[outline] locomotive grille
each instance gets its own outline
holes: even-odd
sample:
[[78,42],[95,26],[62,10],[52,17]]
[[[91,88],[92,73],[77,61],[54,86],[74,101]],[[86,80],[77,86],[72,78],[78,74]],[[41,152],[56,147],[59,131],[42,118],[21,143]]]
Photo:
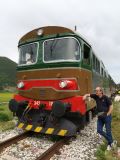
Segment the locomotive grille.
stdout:
[[44,97],[46,94],[46,90],[44,89],[40,89],[40,96]]

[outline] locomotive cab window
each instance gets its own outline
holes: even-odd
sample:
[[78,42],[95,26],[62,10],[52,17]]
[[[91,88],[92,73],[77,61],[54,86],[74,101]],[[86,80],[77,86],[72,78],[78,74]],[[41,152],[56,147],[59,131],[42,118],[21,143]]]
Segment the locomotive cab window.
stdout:
[[101,75],[104,76],[104,71],[102,67],[101,70]]
[[90,47],[89,47],[85,44],[84,44],[83,57],[83,63],[89,65],[90,65]]
[[47,40],[44,42],[44,46],[42,47],[44,47],[43,60],[45,63],[54,62],[72,61],[79,61],[80,59],[80,45],[77,39],[70,37],[68,38],[58,38]]
[[19,65],[30,65],[35,63],[37,59],[37,53],[38,47],[38,43],[30,43],[32,44],[27,44],[19,47]]
[[92,63],[93,61],[93,68],[95,71],[96,67],[96,58],[94,54],[93,53],[93,57],[91,58],[93,58]]
[[100,72],[100,63],[98,59],[96,57],[96,70],[99,74]]

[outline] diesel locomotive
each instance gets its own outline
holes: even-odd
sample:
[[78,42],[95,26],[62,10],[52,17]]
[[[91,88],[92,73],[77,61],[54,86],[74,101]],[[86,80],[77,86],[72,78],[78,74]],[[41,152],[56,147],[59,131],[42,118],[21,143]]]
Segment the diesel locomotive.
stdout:
[[86,101],[83,101],[83,96],[84,94],[93,92],[96,86],[103,87],[106,94],[110,93],[115,87],[114,82],[111,77],[108,73],[102,61],[97,57],[92,48],[90,44],[80,35],[74,31],[68,28],[57,26],[46,26],[33,30],[25,35],[20,39],[18,44],[19,56],[19,62],[17,68],[17,94],[14,95],[13,99],[10,100],[9,104],[9,108],[18,119],[18,127],[24,130],[38,132],[48,134],[63,136],[71,136],[76,135],[76,133],[79,129],[84,127],[86,121],[90,120],[95,111],[96,102],[91,98]]

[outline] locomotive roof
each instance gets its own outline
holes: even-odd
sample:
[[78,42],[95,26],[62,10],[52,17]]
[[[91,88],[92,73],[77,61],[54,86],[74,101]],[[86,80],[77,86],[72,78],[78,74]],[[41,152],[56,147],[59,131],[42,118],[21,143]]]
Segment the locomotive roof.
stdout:
[[78,35],[81,39],[83,39],[89,46],[90,44],[90,43],[78,33],[77,32],[72,30],[68,28],[57,26],[46,26],[44,27],[38,28],[31,31],[24,35],[19,41],[19,43],[21,43],[31,39],[38,38],[39,37],[38,32],[40,29],[43,30],[43,35],[46,36],[51,35],[64,33],[63,34],[65,33],[74,34]]
[[45,36],[57,34],[64,33],[68,33],[75,34],[75,32],[70,29],[64,27],[54,26],[45,26],[47,27],[43,27],[35,29],[29,32],[22,37],[19,42],[21,42],[25,41],[29,39],[37,38],[39,36],[38,33],[38,32],[40,29],[43,30],[43,35]]

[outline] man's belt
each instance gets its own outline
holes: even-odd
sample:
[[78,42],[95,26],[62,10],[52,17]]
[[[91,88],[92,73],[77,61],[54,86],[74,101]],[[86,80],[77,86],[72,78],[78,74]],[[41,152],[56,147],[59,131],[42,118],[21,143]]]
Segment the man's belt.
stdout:
[[98,112],[98,117],[101,118],[107,116],[107,112]]
[[98,112],[98,116],[101,116],[105,114],[105,112]]

